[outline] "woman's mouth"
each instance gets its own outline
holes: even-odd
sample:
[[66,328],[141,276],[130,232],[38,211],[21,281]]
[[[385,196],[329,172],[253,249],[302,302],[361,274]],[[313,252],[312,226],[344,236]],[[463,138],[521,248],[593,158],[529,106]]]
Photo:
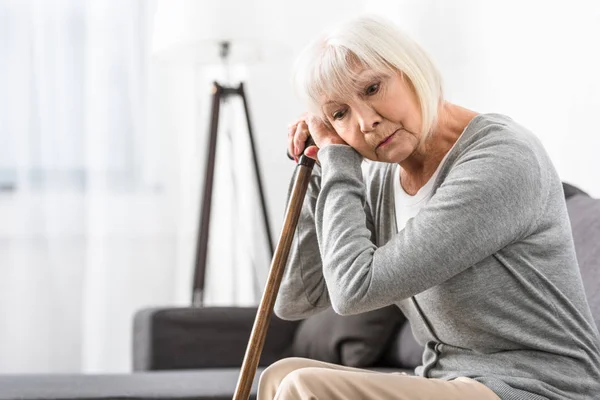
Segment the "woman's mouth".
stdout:
[[396,131],[392,133],[392,134],[382,141],[377,145],[376,149],[380,149],[379,148],[384,146],[391,142],[393,138],[398,131],[397,129]]

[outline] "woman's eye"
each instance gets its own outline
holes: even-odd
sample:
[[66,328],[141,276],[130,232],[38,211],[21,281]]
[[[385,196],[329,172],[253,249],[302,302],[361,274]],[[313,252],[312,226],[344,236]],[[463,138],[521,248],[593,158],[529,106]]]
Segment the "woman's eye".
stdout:
[[379,88],[379,83],[371,85],[365,90],[366,95],[372,95],[378,92]]
[[332,118],[335,120],[343,118],[344,114],[345,116],[345,111],[341,110],[339,111],[337,111],[332,114]]

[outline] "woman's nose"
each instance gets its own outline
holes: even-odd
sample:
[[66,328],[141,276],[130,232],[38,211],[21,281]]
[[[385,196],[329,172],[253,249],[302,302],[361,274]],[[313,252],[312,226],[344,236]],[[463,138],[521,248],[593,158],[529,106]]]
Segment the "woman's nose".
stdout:
[[356,116],[361,130],[363,134],[369,133],[374,131],[378,125],[382,122],[382,117],[375,109],[372,105],[366,102],[357,102],[354,106],[354,112]]
[[366,134],[367,133],[374,131],[381,121],[381,117],[376,112],[372,111],[367,114],[360,117],[360,123],[359,121],[361,131]]

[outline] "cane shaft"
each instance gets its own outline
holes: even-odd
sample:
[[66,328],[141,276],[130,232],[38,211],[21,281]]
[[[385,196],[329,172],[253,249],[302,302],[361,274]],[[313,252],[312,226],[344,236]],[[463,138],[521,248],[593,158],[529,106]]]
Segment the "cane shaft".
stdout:
[[283,227],[274,255],[263,295],[260,303],[246,351],[233,400],[248,400],[252,384],[262,351],[270,321],[293,239],[312,171],[313,161],[303,156],[297,167],[299,169],[294,183],[287,210],[285,214]]

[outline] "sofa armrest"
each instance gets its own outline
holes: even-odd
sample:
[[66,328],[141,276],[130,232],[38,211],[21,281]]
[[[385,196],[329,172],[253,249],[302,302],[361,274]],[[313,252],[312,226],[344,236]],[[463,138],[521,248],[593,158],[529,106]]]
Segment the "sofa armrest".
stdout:
[[[241,367],[243,359],[257,312],[256,307],[206,307],[204,308],[150,308],[137,312],[134,319],[133,336],[133,371]],[[271,319],[259,365],[266,366],[282,358],[291,356],[293,339],[297,327],[300,321],[285,321],[273,314]]]

